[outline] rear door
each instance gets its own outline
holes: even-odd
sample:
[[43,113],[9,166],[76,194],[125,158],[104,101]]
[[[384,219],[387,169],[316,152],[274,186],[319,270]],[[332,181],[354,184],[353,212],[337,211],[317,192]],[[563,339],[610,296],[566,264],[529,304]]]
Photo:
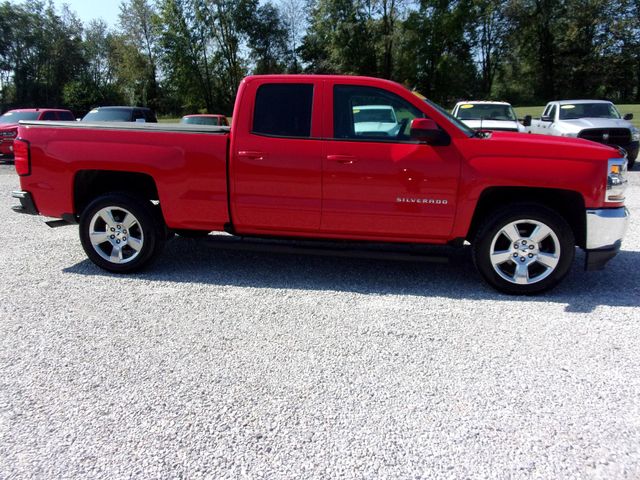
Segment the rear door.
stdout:
[[231,187],[231,208],[234,225],[238,232],[317,232],[320,226],[322,185],[321,180],[322,156],[321,124],[321,81],[282,79],[270,81],[254,79],[245,81],[239,94],[244,99],[256,99],[252,105],[244,104],[238,113],[239,121],[233,123],[230,169]]

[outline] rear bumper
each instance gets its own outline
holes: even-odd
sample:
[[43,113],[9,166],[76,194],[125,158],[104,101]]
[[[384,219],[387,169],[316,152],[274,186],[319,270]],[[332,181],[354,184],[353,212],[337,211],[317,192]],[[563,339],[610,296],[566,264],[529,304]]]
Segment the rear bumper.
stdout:
[[627,229],[629,217],[629,211],[624,207],[609,209],[591,209],[586,211],[586,224],[587,228],[586,243],[586,255],[585,270],[601,270],[606,264],[610,260],[617,255],[621,247],[622,241]]
[[36,207],[32,197],[30,193],[25,191],[12,191],[12,197],[19,199],[20,205],[13,206],[12,210],[18,213],[28,214],[33,215],[40,215]]

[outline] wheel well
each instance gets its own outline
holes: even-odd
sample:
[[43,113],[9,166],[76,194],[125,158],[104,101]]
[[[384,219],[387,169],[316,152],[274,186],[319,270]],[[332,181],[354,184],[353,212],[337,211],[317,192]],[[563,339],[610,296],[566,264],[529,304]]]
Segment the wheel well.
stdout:
[[77,173],[74,180],[74,203],[75,211],[79,216],[82,212],[91,201],[101,195],[111,192],[130,192],[149,200],[158,200],[159,197],[156,185],[152,177],[142,173],[98,170],[85,170]]
[[586,229],[585,206],[583,198],[578,192],[556,189],[530,188],[507,188],[497,187],[485,190],[480,196],[467,236],[467,240],[471,241],[486,218],[495,210],[511,203],[523,203],[543,205],[561,215],[573,230],[577,245],[584,248],[586,241]]

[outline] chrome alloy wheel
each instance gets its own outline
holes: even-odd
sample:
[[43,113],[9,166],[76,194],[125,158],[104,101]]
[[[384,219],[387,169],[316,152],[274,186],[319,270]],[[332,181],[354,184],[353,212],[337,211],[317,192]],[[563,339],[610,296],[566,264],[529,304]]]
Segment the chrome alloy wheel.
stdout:
[[123,264],[131,262],[139,255],[144,243],[144,235],[138,219],[129,211],[121,207],[112,206],[104,208],[95,213],[91,219],[89,230],[89,238],[94,250],[106,261],[116,264]]
[[495,271],[505,280],[513,284],[526,285],[532,284],[542,281],[554,272],[560,260],[561,251],[560,242],[555,232],[545,224],[537,220],[527,219],[522,219],[507,224],[493,237],[489,254],[491,263]]

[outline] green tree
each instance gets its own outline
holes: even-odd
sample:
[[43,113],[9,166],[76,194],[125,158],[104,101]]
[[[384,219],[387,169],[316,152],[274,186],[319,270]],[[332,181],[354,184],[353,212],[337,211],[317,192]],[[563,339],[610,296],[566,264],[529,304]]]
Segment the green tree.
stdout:
[[158,108],[159,96],[157,74],[157,54],[160,36],[158,29],[157,13],[154,5],[147,0],[124,0],[120,6],[120,21],[121,41],[119,45],[119,70],[127,84],[126,88],[136,99],[137,103],[141,103],[154,109]]

